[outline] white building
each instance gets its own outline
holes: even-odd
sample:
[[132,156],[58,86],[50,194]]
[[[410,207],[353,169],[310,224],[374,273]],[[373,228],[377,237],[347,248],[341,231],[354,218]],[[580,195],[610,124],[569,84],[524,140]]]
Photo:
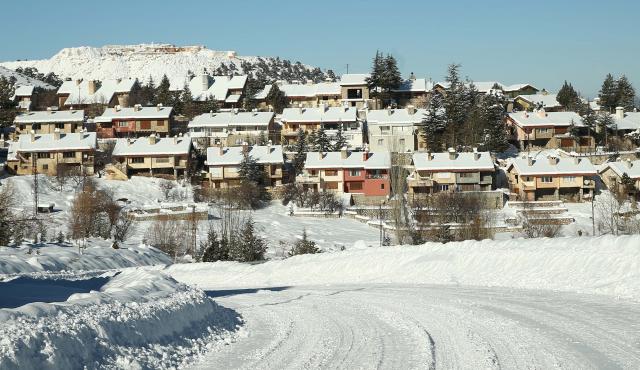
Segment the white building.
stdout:
[[256,142],[262,135],[273,142],[279,141],[279,134],[276,129],[274,121],[274,112],[240,112],[236,109],[229,112],[219,112],[205,113],[195,117],[188,125],[190,135],[198,145],[204,147],[221,144],[227,146],[233,146],[240,145],[244,142]]
[[405,109],[395,109],[367,110],[366,117],[370,151],[411,152],[418,148],[417,139],[418,130],[427,114],[427,109],[417,109],[411,106]]
[[301,107],[284,109],[280,119],[282,127],[282,142],[289,143],[295,142],[300,129],[307,133],[318,130],[322,127],[330,139],[334,140],[340,128],[342,128],[344,138],[346,139],[348,147],[353,148],[362,148],[363,144],[363,125],[357,116],[357,109],[354,107],[330,107],[322,104],[317,108],[305,108]]

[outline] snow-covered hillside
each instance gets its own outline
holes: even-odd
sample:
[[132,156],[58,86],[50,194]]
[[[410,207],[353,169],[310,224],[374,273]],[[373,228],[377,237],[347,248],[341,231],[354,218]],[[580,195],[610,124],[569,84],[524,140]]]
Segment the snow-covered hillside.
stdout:
[[7,68],[0,66],[0,76],[10,79],[11,77],[15,78],[15,85],[31,85],[36,87],[40,87],[50,89],[54,87],[49,85],[44,82],[38,80],[24,75]]
[[[206,69],[210,74],[223,64],[229,66],[233,63],[239,72],[242,62],[258,63],[259,57],[252,56],[238,56],[232,51],[215,51],[202,46],[188,46],[182,47],[166,44],[140,44],[138,45],[114,45],[99,47],[81,47],[65,48],[49,59],[22,61],[5,62],[0,65],[13,70],[19,67],[35,67],[40,72],[45,74],[52,72],[63,78],[79,79],[80,78],[101,80],[119,78],[137,78],[141,81],[147,81],[150,75],[157,81],[166,73],[174,86],[182,86],[189,71],[197,74]],[[265,57],[265,61],[273,59]]]

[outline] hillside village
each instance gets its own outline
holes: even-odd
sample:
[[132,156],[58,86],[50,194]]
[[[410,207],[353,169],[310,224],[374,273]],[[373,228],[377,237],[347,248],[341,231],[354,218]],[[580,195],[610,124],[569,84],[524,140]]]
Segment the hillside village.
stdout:
[[370,73],[322,74],[322,80],[270,80],[267,75],[252,72],[250,67],[217,69],[218,75],[205,71],[187,74],[182,85],[165,77],[157,82],[126,78],[98,80],[61,78],[20,68],[15,71],[41,80],[44,85],[28,85],[29,79],[1,78],[0,83],[4,100],[1,148],[6,153],[3,169],[7,176],[48,176],[63,184],[72,179],[94,177],[127,182],[132,176],[152,177],[194,186],[194,202],[224,203],[239,209],[259,209],[277,201],[287,206],[290,215],[313,217],[354,217],[380,230],[380,243],[412,243],[491,238],[497,233],[523,233],[532,237],[558,235],[560,227],[575,222],[565,204],[593,203],[600,199],[614,199],[605,220],[597,222],[592,208],[592,224],[578,227],[580,234],[635,233],[639,228],[637,204],[640,187],[640,114],[636,110],[635,91],[623,75],[617,80],[608,75],[598,99],[586,101],[567,82],[555,93],[525,82],[509,85],[499,82],[462,80],[460,66],[451,64],[442,82],[410,75],[403,79],[393,56],[376,53]]

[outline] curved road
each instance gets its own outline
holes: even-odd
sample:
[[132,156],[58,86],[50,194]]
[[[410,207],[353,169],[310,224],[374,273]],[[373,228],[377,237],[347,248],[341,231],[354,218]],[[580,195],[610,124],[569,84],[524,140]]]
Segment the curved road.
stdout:
[[210,352],[194,365],[194,369],[299,369],[320,368],[367,369],[640,369],[640,304],[616,301],[607,297],[536,291],[464,287],[381,285],[334,287],[298,287],[279,290],[239,291],[215,298],[218,303],[237,310],[243,315],[246,324],[236,342]]

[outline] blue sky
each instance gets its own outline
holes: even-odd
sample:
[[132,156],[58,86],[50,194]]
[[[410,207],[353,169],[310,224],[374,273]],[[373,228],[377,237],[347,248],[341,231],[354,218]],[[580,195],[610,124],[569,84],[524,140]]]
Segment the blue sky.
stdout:
[[348,63],[350,72],[367,72],[376,49],[394,54],[404,75],[414,72],[418,76],[441,80],[449,63],[461,63],[463,74],[476,81],[498,80],[507,83],[530,82],[555,92],[566,78],[587,97],[596,94],[606,73],[625,74],[640,89],[640,48],[637,27],[638,1],[556,1],[540,0],[528,2],[496,1],[408,1],[404,0],[388,1],[333,1],[248,0],[238,1],[179,1],[171,2],[140,0],[100,2],[73,0],[61,2],[34,0],[27,2],[12,1],[4,4],[0,21],[0,61],[51,57],[62,47],[150,42],[165,42],[184,45],[201,43],[212,49],[237,51],[239,55],[279,56],[344,73]]

